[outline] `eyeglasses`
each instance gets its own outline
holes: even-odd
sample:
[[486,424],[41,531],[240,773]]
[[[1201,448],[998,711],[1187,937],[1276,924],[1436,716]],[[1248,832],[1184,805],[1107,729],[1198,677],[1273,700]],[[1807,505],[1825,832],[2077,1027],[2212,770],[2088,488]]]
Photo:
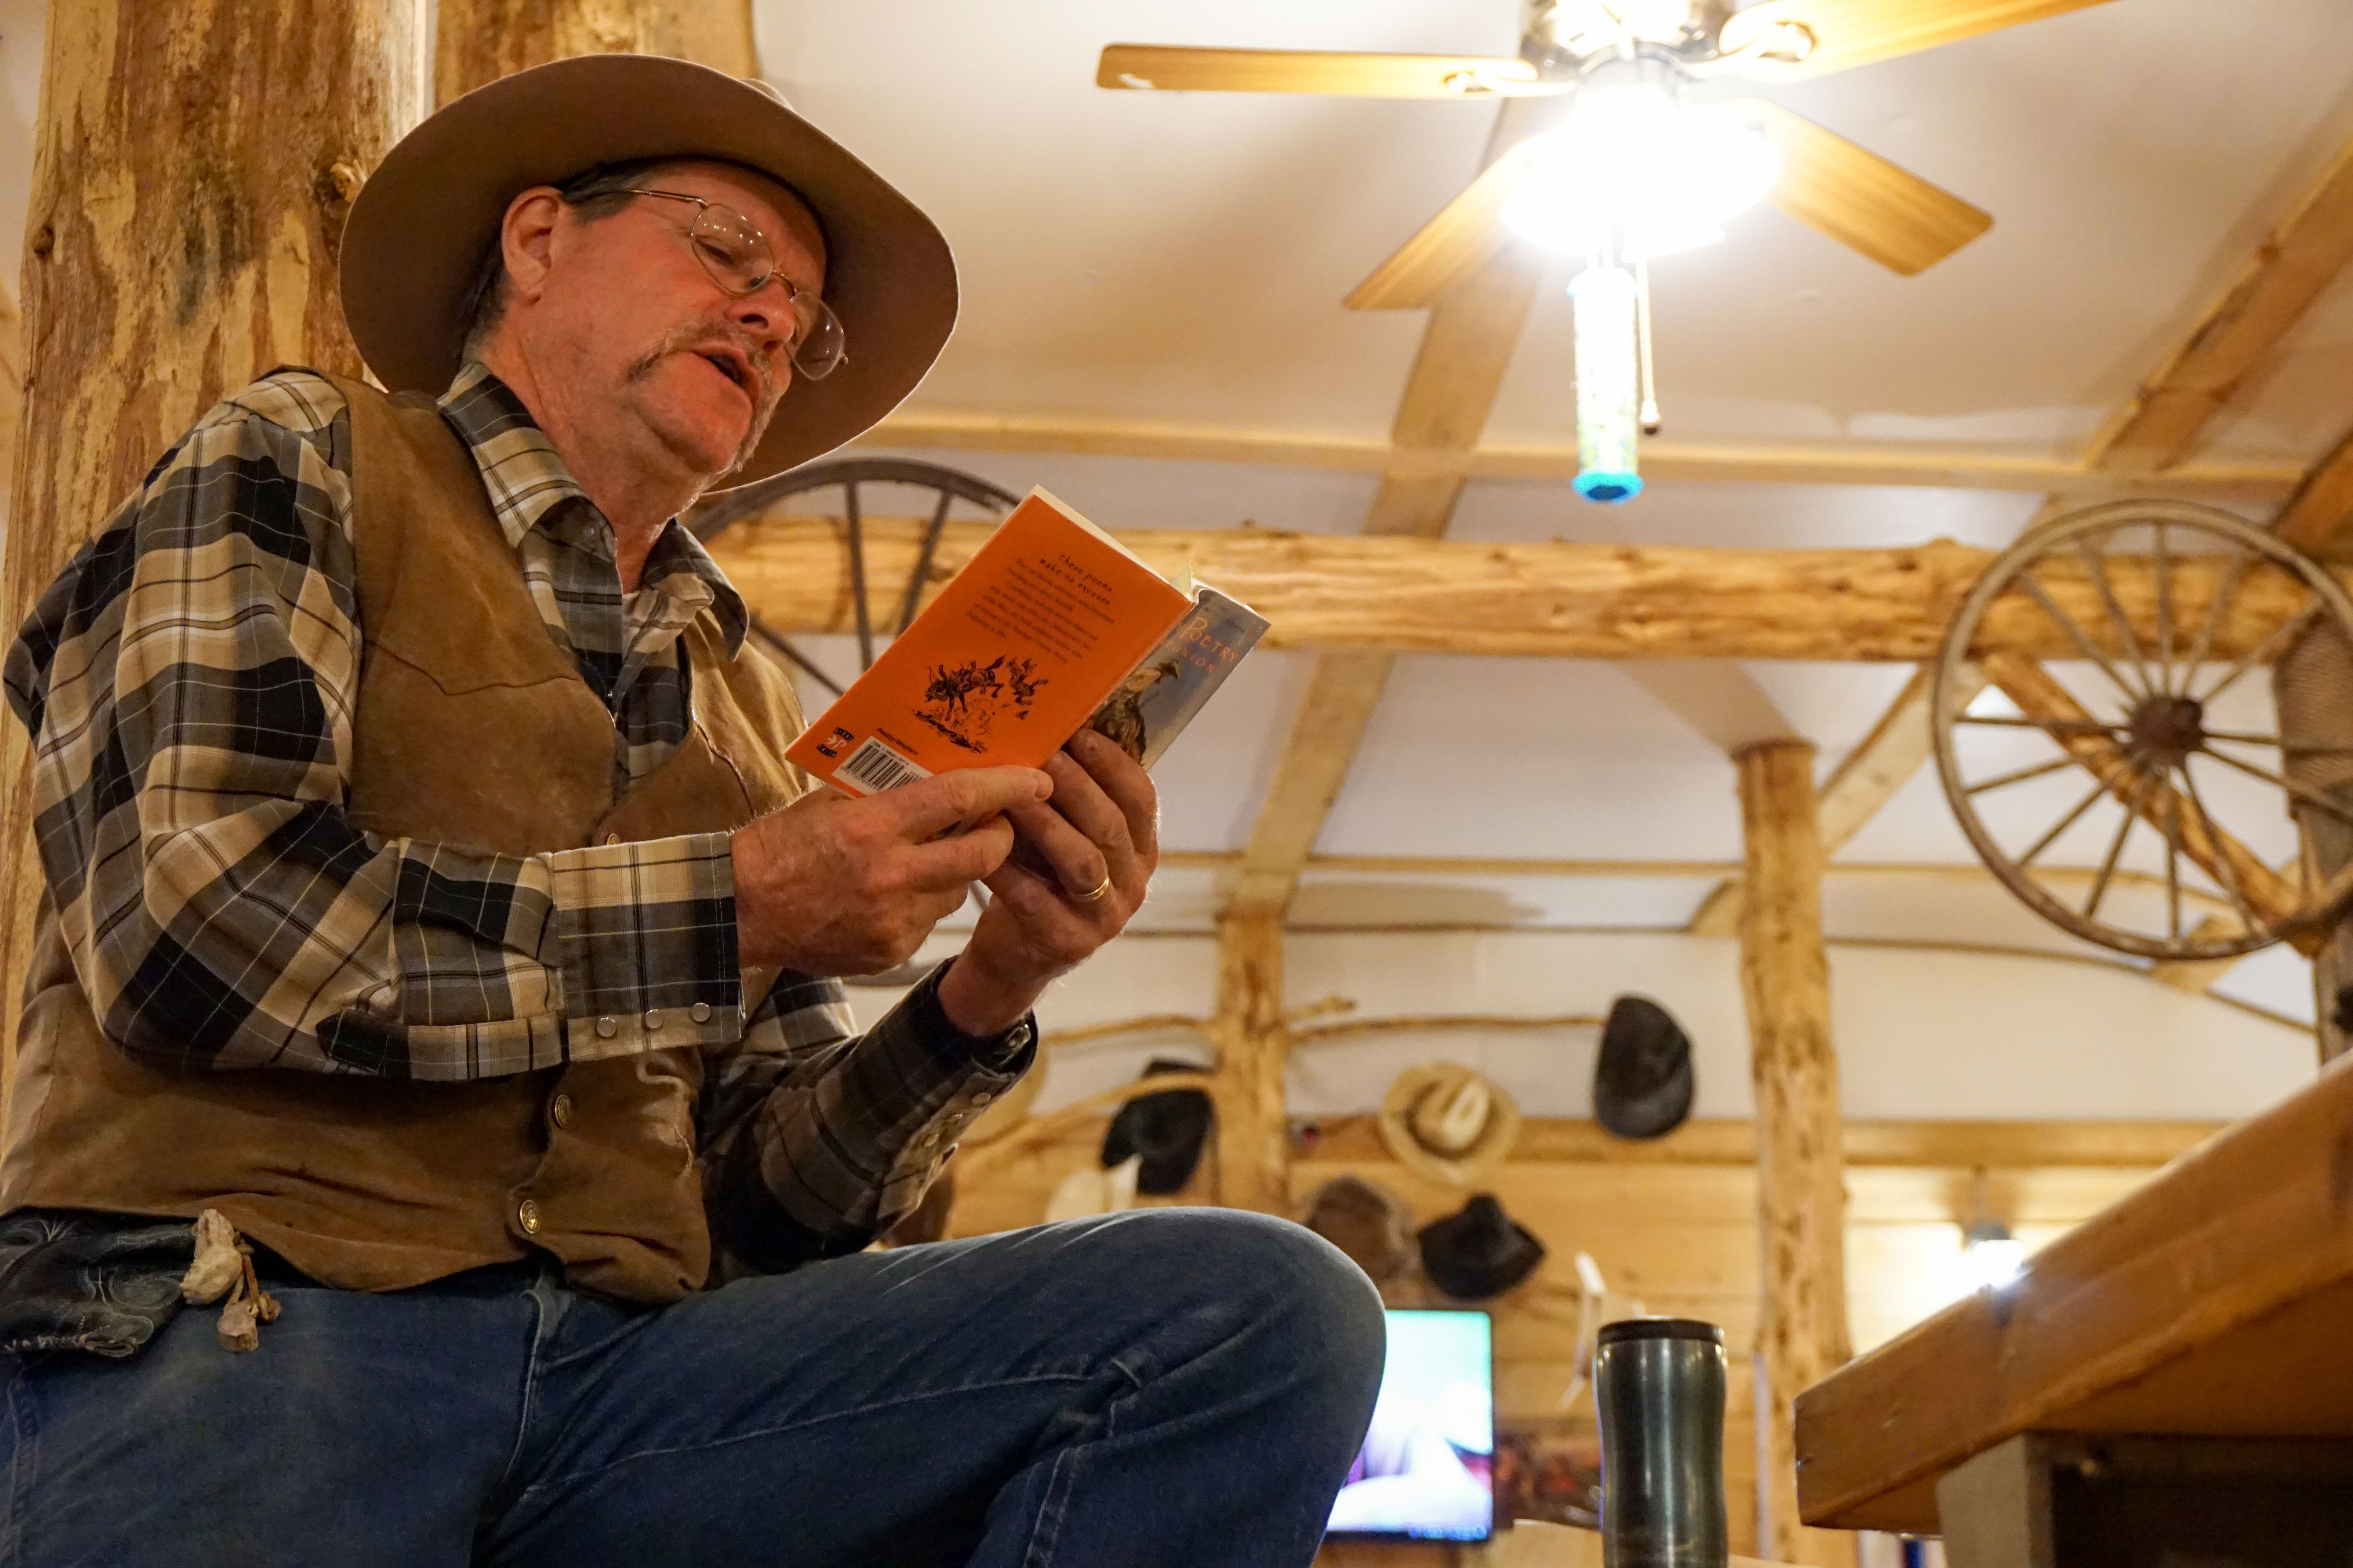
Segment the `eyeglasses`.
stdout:
[[726,293],[742,298],[759,292],[773,278],[785,288],[797,324],[787,352],[799,374],[812,380],[821,379],[838,368],[846,357],[846,334],[840,321],[815,292],[802,289],[776,272],[774,252],[759,228],[736,210],[688,194],[647,188],[626,188],[619,193],[692,203],[699,210],[688,234],[690,247],[707,273]]

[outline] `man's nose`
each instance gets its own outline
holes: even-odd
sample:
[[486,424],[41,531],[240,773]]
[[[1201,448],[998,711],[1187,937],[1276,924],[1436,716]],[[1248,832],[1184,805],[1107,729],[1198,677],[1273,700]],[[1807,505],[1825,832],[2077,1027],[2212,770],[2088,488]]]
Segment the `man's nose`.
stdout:
[[730,309],[731,319],[754,340],[761,353],[772,361],[780,358],[791,337],[795,321],[787,297],[781,287],[773,284],[751,295],[734,299]]

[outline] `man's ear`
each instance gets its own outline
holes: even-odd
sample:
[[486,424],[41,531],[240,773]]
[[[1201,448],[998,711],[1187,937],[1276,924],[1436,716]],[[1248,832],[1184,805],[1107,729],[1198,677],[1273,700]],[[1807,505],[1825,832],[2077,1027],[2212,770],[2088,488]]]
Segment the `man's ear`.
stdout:
[[535,300],[543,289],[551,265],[553,236],[564,205],[554,186],[542,185],[524,190],[511,202],[501,223],[501,247],[506,274],[514,297],[525,300]]

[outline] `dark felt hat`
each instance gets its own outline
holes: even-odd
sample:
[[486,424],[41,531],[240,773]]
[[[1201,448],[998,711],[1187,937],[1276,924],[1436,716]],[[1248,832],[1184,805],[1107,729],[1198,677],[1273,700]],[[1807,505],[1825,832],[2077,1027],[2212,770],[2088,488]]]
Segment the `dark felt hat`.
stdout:
[[[1208,1092],[1198,1089],[1180,1089],[1139,1096],[1122,1106],[1107,1128],[1101,1152],[1101,1165],[1110,1169],[1131,1157],[1141,1156],[1136,1189],[1139,1194],[1164,1196],[1181,1191],[1198,1164],[1213,1116]],[[1146,1076],[1203,1070],[1191,1062],[1155,1058],[1147,1066]]]
[[760,84],[683,60],[617,53],[566,58],[507,76],[465,95],[427,118],[390,150],[355,199],[342,241],[341,282],[344,314],[361,353],[387,390],[440,395],[460,366],[465,324],[459,314],[468,289],[513,196],[537,184],[556,184],[599,164],[666,157],[714,159],[750,167],[791,187],[815,213],[827,246],[824,298],[845,329],[848,358],[821,381],[796,375],[755,452],[726,482],[744,484],[822,456],[881,420],[915,387],[944,345],[957,313],[955,268],[944,237],[911,201]]
[[1389,1279],[1403,1271],[1412,1260],[1410,1210],[1396,1193],[1352,1173],[1326,1181],[1311,1194],[1302,1224],[1332,1243],[1377,1282]]
[[1595,1119],[1609,1132],[1627,1140],[1660,1137],[1680,1125],[1690,1115],[1695,1089],[1689,1038],[1663,1007],[1647,998],[1626,994],[1616,999],[1605,1023],[1595,1071],[1593,1100]]
[[1424,1226],[1418,1235],[1426,1274],[1449,1296],[1464,1300],[1478,1300],[1497,1295],[1524,1281],[1546,1256],[1546,1248],[1535,1237],[1507,1215],[1493,1194],[1473,1195],[1460,1211]]

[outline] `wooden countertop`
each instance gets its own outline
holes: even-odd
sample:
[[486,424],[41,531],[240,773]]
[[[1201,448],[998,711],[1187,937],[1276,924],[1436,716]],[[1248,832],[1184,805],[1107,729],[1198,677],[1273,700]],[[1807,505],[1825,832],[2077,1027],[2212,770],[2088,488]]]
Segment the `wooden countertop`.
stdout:
[[2026,1430],[2233,1436],[2353,1436],[2353,1058],[2273,1110],[2223,1131],[2168,1166],[2147,1185],[2042,1249],[2014,1285],[1966,1299],[1806,1390],[1795,1406],[1799,1509],[1807,1523],[1839,1528],[1936,1531],[1935,1481],[1958,1462]]

